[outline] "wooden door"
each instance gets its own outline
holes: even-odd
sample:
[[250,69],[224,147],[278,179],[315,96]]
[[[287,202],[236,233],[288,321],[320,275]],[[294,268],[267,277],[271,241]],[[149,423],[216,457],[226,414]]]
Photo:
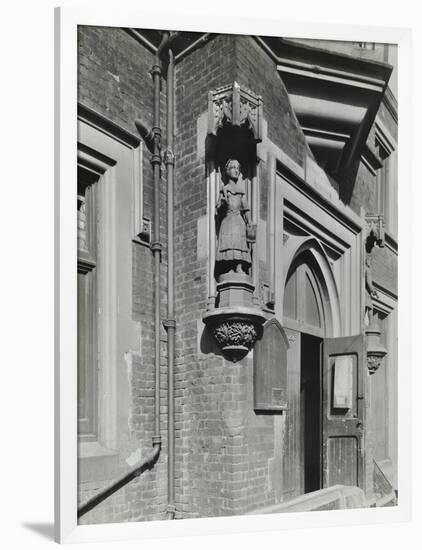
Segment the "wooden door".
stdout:
[[287,352],[287,409],[283,414],[284,426],[283,435],[283,499],[286,501],[295,497],[303,493],[303,470],[301,462],[302,451],[301,444],[300,374],[301,348],[301,332],[287,328],[285,330],[290,346]]
[[364,388],[364,343],[363,334],[357,336],[325,339],[322,344],[322,478],[323,488],[339,484],[344,485],[358,486],[364,489],[365,472],[364,441],[365,411]]

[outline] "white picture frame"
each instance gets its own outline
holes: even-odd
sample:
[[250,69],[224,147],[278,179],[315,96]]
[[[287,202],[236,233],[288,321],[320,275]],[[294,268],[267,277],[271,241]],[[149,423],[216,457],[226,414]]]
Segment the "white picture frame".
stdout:
[[56,459],[55,488],[55,540],[62,543],[127,540],[144,538],[186,536],[200,534],[234,533],[311,527],[402,522],[410,519],[411,487],[410,448],[411,384],[410,306],[409,273],[399,269],[399,292],[400,296],[398,341],[400,370],[398,394],[399,398],[399,476],[400,496],[398,506],[380,509],[345,510],[339,511],[210,518],[192,520],[92,525],[77,525],[77,426],[75,420],[77,403],[76,364],[77,353],[76,314],[77,289],[76,266],[76,212],[73,207],[76,194],[76,166],[75,159],[77,128],[77,25],[152,28],[171,28],[183,30],[240,34],[255,34],[336,40],[353,40],[394,43],[398,44],[399,86],[399,185],[399,238],[400,262],[410,266],[410,240],[403,238],[411,233],[410,206],[410,71],[411,46],[409,30],[396,28],[336,25],[256,19],[220,17],[197,18],[167,11],[159,13],[106,8],[98,9],[68,7],[55,9],[56,83],[56,347],[55,396],[56,400],[55,455]]

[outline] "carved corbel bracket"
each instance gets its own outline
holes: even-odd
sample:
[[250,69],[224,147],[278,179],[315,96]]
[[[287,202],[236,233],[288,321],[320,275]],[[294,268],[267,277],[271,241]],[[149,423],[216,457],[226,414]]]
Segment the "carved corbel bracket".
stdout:
[[221,276],[218,284],[219,306],[213,311],[208,313],[203,317],[203,321],[208,327],[225,357],[231,361],[236,362],[243,358],[254,346],[257,340],[262,335],[262,326],[265,321],[266,317],[261,310],[253,304],[253,293],[254,287],[250,280],[249,276],[245,274],[228,273]]
[[209,327],[214,338],[221,349],[225,357],[231,361],[236,362],[243,358],[254,346],[257,340],[262,335],[262,326],[266,319],[259,309],[251,307],[236,307],[234,308],[217,308],[215,311],[204,316],[203,321]]
[[375,244],[380,248],[384,247],[385,232],[384,227],[384,218],[382,214],[369,214],[365,216],[366,226],[366,235],[367,251],[370,252]]
[[248,128],[253,132],[255,142],[262,142],[262,97],[255,94],[249,90],[241,87],[235,82],[232,84],[221,87],[209,92],[208,100],[209,102],[208,117],[208,134],[217,135],[218,129],[227,125]]
[[369,374],[374,374],[378,369],[381,365],[384,358],[387,354],[386,348],[382,345],[381,340],[381,332],[378,326],[374,323],[366,329],[367,345],[367,365]]

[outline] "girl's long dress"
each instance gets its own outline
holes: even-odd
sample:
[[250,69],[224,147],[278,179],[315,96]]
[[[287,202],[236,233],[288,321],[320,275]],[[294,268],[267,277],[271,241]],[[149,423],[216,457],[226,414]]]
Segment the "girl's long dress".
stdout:
[[[218,237],[218,246],[216,254],[216,261],[238,261],[251,264],[251,258],[246,236],[246,225],[241,214],[249,209],[243,186],[239,186],[232,183],[225,186],[226,200],[227,198],[225,214],[221,222]],[[218,211],[224,211],[225,203],[220,199],[216,207]]]

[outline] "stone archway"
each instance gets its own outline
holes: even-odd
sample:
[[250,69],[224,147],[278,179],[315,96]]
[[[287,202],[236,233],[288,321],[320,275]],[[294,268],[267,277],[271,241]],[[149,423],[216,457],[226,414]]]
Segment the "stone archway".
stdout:
[[320,420],[322,407],[321,394],[322,383],[321,365],[321,345],[325,338],[341,336],[341,323],[339,299],[336,281],[328,258],[320,242],[314,237],[293,237],[288,238],[283,247],[283,270],[279,278],[278,298],[282,317],[282,323],[287,335],[290,345],[287,356],[287,383],[288,407],[284,421],[283,490],[285,500],[322,488],[321,463],[322,435]]
[[[315,292],[321,317],[324,319],[324,328],[322,336],[327,337],[336,337],[341,335],[341,318],[339,294],[336,281],[327,255],[320,242],[314,237],[289,237],[283,248],[283,272],[278,282],[279,286],[279,296],[280,304],[284,304],[285,290],[293,271],[300,265],[306,265],[309,272],[309,281]],[[284,306],[280,315],[284,316]]]

